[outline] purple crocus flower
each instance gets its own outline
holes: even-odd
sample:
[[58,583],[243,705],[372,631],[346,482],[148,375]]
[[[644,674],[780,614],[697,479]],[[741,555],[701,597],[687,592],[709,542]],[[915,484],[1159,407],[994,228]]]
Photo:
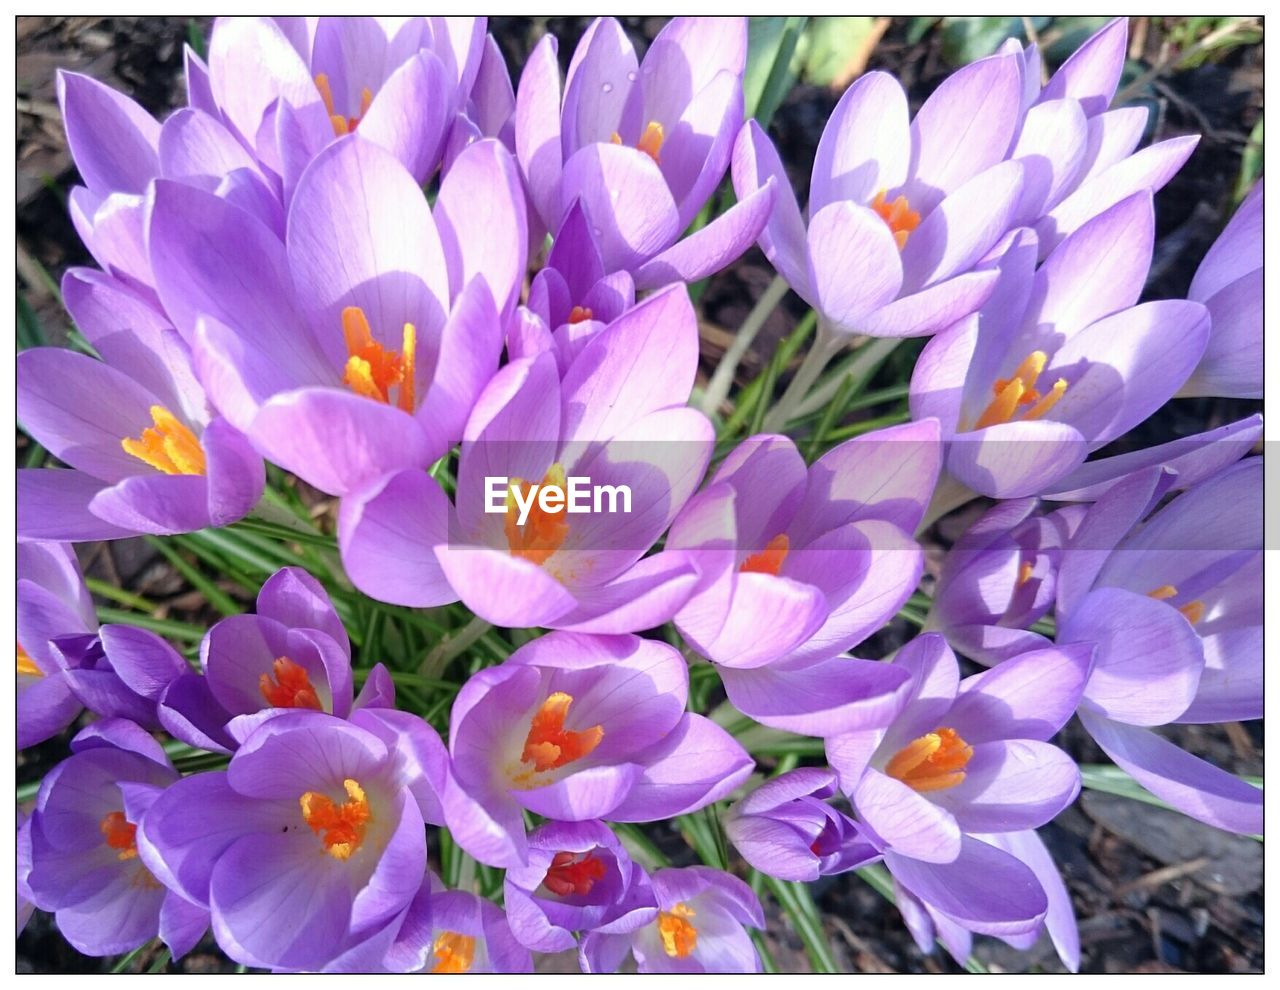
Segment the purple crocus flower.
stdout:
[[770,779],[730,808],[723,821],[726,835],[746,861],[757,870],[780,879],[805,882],[855,869],[881,857],[879,851],[861,837],[856,822],[826,801],[835,794],[836,775],[826,768],[800,768]]
[[532,973],[533,967],[531,954],[514,936],[506,913],[494,903],[467,891],[449,890],[432,874],[427,874],[431,892],[431,927],[425,943],[425,964],[415,968],[423,972],[446,974],[473,973]]
[[247,514],[259,499],[266,479],[262,461],[245,437],[223,419],[210,413],[204,393],[192,374],[189,353],[163,314],[120,280],[91,269],[72,269],[62,281],[67,307],[80,330],[105,359],[101,361],[63,348],[32,348],[18,356],[18,416],[32,435],[72,470],[24,469],[18,474],[19,538],[75,541],[116,538],[143,533],[180,533],[231,523]]
[[732,874],[703,866],[658,870],[651,879],[659,910],[656,919],[631,933],[592,932],[583,939],[579,956],[584,973],[614,973],[630,953],[643,973],[727,973],[760,972],[761,962],[745,926],[763,928],[765,924],[761,903],[749,886]]
[[[560,378],[554,354],[545,351],[507,364],[486,387],[466,428],[457,475],[457,519],[435,481],[423,471],[401,471],[345,500],[338,530],[346,569],[358,587],[379,600],[422,607],[459,598],[481,618],[503,626],[566,628],[587,632],[620,633],[652,628],[668,620],[685,601],[696,577],[685,554],[664,552],[644,557],[700,481],[713,445],[713,430],[704,415],[686,406],[697,368],[697,322],[684,287],[672,287],[651,296],[594,336]],[[532,504],[522,521],[518,498],[532,498],[534,485],[566,488],[569,478],[587,478],[594,491],[611,485],[616,495],[590,502],[595,511],[576,514]],[[506,489],[503,512],[491,512],[491,493]]]
[[883,853],[885,863],[900,884],[918,898],[975,931],[996,935],[1019,934],[1032,930],[1047,910],[1045,895],[1030,870],[1017,859],[974,837],[980,833],[1021,831],[1044,824],[1076,798],[1080,785],[1079,771],[1068,755],[1047,742],[1073,713],[1089,674],[1093,644],[1030,651],[961,682],[957,660],[940,634],[926,633],[907,644],[891,662],[910,673],[910,696],[889,728],[849,733],[827,740],[827,756],[852,804],[862,835]]
[[1107,754],[1147,789],[1191,817],[1234,832],[1255,833],[1262,831],[1262,791],[1185,751],[1152,730],[1171,723],[1212,723],[1262,718],[1262,568],[1263,470],[1260,458],[1249,458],[1185,492],[1143,521],[1164,491],[1160,469],[1140,473],[1113,487],[1093,505],[1068,546],[1059,572],[1057,594],[1058,642],[1097,644],[1097,657],[1080,706],[1080,720]]
[[218,19],[211,34],[207,66],[188,53],[188,88],[191,105],[226,122],[267,171],[283,181],[286,200],[308,162],[334,140],[355,131],[395,155],[419,184],[426,180],[439,164],[454,115],[465,109],[486,47],[484,18],[395,18],[349,17],[296,18],[232,17]]
[[394,711],[365,709],[345,721],[322,712],[285,710],[264,721],[249,719],[231,725],[246,732],[226,771],[195,774],[173,784],[148,810],[137,835],[140,858],[155,875],[189,901],[208,906],[218,944],[232,958],[246,965],[285,970],[316,970],[390,926],[399,930],[427,868],[424,822],[441,823],[437,794],[447,758],[439,738],[419,717]]
[[1012,226],[1023,187],[1023,165],[1005,159],[1019,119],[1021,76],[1016,58],[998,54],[962,68],[941,84],[909,122],[906,92],[892,76],[882,72],[866,73],[848,88],[829,119],[818,148],[810,180],[807,226],[774,147],[758,124],[749,120],[734,148],[733,181],[739,198],[760,191],[772,178],[778,190],[776,205],[758,243],[787,283],[820,314],[820,331],[832,349],[850,333],[899,338],[935,333],[978,309],[993,289],[995,272],[973,270]]
[[559,821],[653,821],[694,811],[728,795],[748,776],[755,764],[737,742],[709,719],[685,712],[688,678],[686,661],[669,645],[632,636],[591,636],[554,631],[520,648],[501,666],[484,669],[466,682],[455,700],[450,720],[450,769],[443,798],[449,830],[458,844],[481,862],[510,868],[532,862],[522,816],[526,811]]
[[43,779],[30,824],[30,870],[26,880],[37,907],[54,913],[59,932],[81,953],[98,956],[128,952],[159,934],[177,958],[194,946],[209,925],[209,912],[165,888],[139,856],[137,833],[139,822],[161,794],[179,779],[159,744],[142,729],[123,719],[106,719],[83,731],[71,742],[72,754]]
[[640,62],[620,24],[613,17],[594,20],[575,49],[562,95],[555,37],[547,35],[530,55],[518,85],[515,130],[516,151],[532,202],[545,227],[557,236],[576,203],[597,238],[606,272],[627,271],[634,276],[637,289],[651,289],[677,281],[693,282],[719,270],[739,256],[761,232],[776,195],[766,184],[696,233],[679,240],[723,178],[743,115],[742,77],[747,53],[747,19],[675,17],[665,25]]
[[[1047,909],[1041,923],[1026,932],[998,934],[1001,939],[1014,948],[1025,951],[1033,946],[1043,931],[1047,931],[1062,962],[1072,972],[1078,972],[1080,959],[1079,933],[1069,893],[1045,845],[1034,830],[978,835],[983,843],[1009,854],[1029,868],[1045,894]],[[961,966],[970,959],[974,931],[935,906],[916,897],[895,878],[894,885],[895,902],[920,950],[926,954],[932,952],[936,941],[940,942]]]
[[1024,48],[1011,39],[1000,50],[1018,60],[1021,70],[1023,111],[1010,157],[1024,164],[1024,191],[1015,223],[1035,227],[1042,258],[1065,237],[1093,217],[1128,196],[1142,190],[1159,191],[1182,166],[1199,142],[1196,135],[1174,137],[1135,152],[1147,126],[1148,109],[1139,105],[1109,109],[1125,65],[1128,43],[1127,18],[1116,18],[1093,35],[1063,63],[1045,85],[1041,87],[1041,57],[1035,45]]
[[64,637],[93,636],[97,629],[96,614],[75,556],[70,546],[53,543],[31,542],[16,545],[16,623],[17,653],[16,695],[17,748],[22,749],[40,743],[67,728],[83,708],[64,675],[64,662],[54,643]]
[[1049,647],[1050,641],[1029,627],[1049,613],[1054,603],[1057,571],[1063,548],[1085,512],[1084,506],[1072,506],[1044,515],[1036,513],[1040,502],[1034,498],[1000,501],[973,523],[949,550],[942,564],[926,629],[942,632],[950,646],[977,662],[989,665],[1027,651]]
[[1188,293],[1188,298],[1203,303],[1209,310],[1212,326],[1209,342],[1201,362],[1179,392],[1181,396],[1222,396],[1259,399],[1263,398],[1262,359],[1263,309],[1263,180],[1259,179],[1200,264]]
[[171,734],[197,748],[231,753],[238,745],[226,726],[235,717],[284,708],[324,711],[344,719],[362,706],[394,708],[394,686],[381,663],[373,669],[359,699],[354,702],[349,638],[323,587],[305,571],[291,567],[280,570],[261,586],[255,615],[236,615],[220,620],[207,633],[201,645],[201,674],[187,672],[167,686],[159,702],[159,718]]
[[528,835],[528,863],[507,870],[504,886],[504,908],[512,931],[520,943],[538,952],[559,952],[577,947],[579,932],[628,933],[656,919],[657,907],[648,875],[633,861],[609,827],[600,821],[549,822]]
[[195,365],[214,405],[273,461],[328,493],[344,494],[395,469],[427,466],[459,438],[473,401],[496,367],[502,344],[502,318],[513,310],[525,267],[524,200],[510,155],[494,140],[468,146],[443,182],[433,212],[411,174],[382,148],[356,135],[335,142],[318,155],[300,179],[289,214],[285,243],[248,213],[192,186],[157,181],[149,241],[159,292],[178,329],[193,347]]
[[912,536],[931,497],[940,464],[937,423],[930,420],[866,434],[833,448],[809,469],[790,438],[765,435],[750,438],[728,455],[707,487],[692,499],[671,528],[666,552],[686,551],[699,569],[699,584],[674,621],[695,650],[717,663],[732,704],[759,722],[789,731],[822,736],[888,722],[905,679],[897,668],[838,656],[884,625],[918,585],[924,556]]
[[1172,397],[1198,364],[1209,336],[1208,313],[1201,304],[1184,300],[1161,300],[1136,305],[1150,266],[1154,219],[1150,192],[1140,192],[1116,204],[1066,237],[1036,270],[1036,237],[1027,230],[1016,232],[1000,263],[1000,285],[981,311],[933,338],[921,354],[911,379],[912,416],[936,416],[949,443],[946,464],[950,477],[940,484],[1005,499],[1049,492],[1093,451],[1135,426]]

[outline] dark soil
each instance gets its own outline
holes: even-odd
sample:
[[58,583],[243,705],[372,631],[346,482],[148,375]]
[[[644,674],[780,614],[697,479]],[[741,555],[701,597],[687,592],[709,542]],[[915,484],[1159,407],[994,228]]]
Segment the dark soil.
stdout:
[[[1070,887],[1081,929],[1083,972],[1262,972],[1263,899],[1260,845],[1170,814],[1158,843],[1151,836],[1156,808],[1088,791],[1083,799],[1041,831]],[[78,182],[62,133],[53,77],[58,67],[84,72],[127,92],[160,118],[183,101],[182,47],[190,31],[207,36],[208,18],[23,17],[17,19],[17,261],[20,297],[31,306],[48,343],[64,343],[68,320],[51,288],[69,265],[92,264],[66,216],[65,193]],[[1233,48],[1214,61],[1163,74],[1145,92],[1152,111],[1151,141],[1193,132],[1204,135],[1194,156],[1156,199],[1159,238],[1148,298],[1183,296],[1201,256],[1226,221],[1249,133],[1262,114],[1263,44]],[[854,875],[824,879],[812,888],[840,969],[853,972],[954,972],[960,968],[940,951],[928,956],[918,951],[896,911]],[[86,573],[162,603],[162,616],[209,623],[217,617],[198,594],[141,539],[78,547]],[[730,269],[710,279],[701,294],[705,367],[709,370],[774,273],[757,248]],[[816,144],[840,93],[800,82],[783,102],[769,128],[796,186],[804,194]],[[944,57],[942,31],[931,29],[918,41],[908,41],[909,22],[893,19],[867,66],[897,73],[916,104],[953,68]],[[1259,402],[1176,399],[1116,447],[1143,447],[1226,423],[1259,409]],[[1183,747],[1237,773],[1262,774],[1262,723],[1178,728],[1172,734]],[[49,917],[38,911],[17,943],[18,972],[105,972],[115,962],[78,955],[56,932]],[[493,18],[490,25],[510,66],[517,68],[544,32],[557,34],[564,67],[588,18]],[[1062,971],[1047,939],[1029,953],[1016,953],[994,939],[978,939],[976,957],[993,971]],[[792,294],[770,319],[739,371],[742,383],[755,377],[805,309]],[[809,970],[802,944],[772,900],[765,898],[770,946],[783,971]],[[982,509],[977,503],[942,521],[927,538],[926,592],[948,545]],[[1135,18],[1131,58],[1156,63],[1177,18]],[[18,754],[18,782],[36,780],[66,755],[66,737]],[[235,969],[208,939],[168,972],[227,972]],[[901,618],[859,649],[862,656],[885,656],[915,633]],[[653,838],[678,866],[697,860],[670,824],[652,825]],[[1082,763],[1107,760],[1075,722],[1064,731],[1061,743]],[[903,381],[915,354],[905,346],[870,387]],[[663,18],[623,18],[640,48],[656,35]],[[542,968],[576,971],[572,958],[551,957]],[[128,970],[145,972],[156,959],[143,955]],[[19,462],[29,441],[18,433]]]

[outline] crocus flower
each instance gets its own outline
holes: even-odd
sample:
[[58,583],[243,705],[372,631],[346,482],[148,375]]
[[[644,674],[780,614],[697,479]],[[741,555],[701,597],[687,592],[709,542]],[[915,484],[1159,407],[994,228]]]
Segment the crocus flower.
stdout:
[[157,701],[167,685],[189,669],[182,657],[157,634],[126,625],[99,626],[74,553],[66,545],[32,542],[17,545],[18,747],[23,748],[41,742],[67,727],[83,708],[107,718],[125,718],[151,729],[159,728]]
[[450,769],[443,798],[449,831],[460,846],[481,862],[509,868],[532,862],[522,817],[526,811],[559,821],[653,821],[694,811],[731,793],[755,765],[739,744],[709,719],[685,712],[688,680],[687,666],[678,652],[664,643],[627,636],[606,637],[554,632],[526,644],[500,666],[483,669],[466,682],[455,700],[450,720]]
[[823,131],[810,179],[807,226],[775,150],[758,123],[749,120],[734,148],[733,183],[739,198],[758,192],[772,178],[777,187],[777,203],[758,243],[788,284],[819,313],[821,333],[831,347],[852,332],[887,337],[918,336],[937,332],[976,310],[993,290],[995,272],[973,270],[1012,226],[1023,185],[1023,165],[1005,159],[1019,119],[1021,78],[1017,61],[1010,55],[995,55],[962,68],[941,84],[909,122],[906,92],[892,76],[882,72],[865,73],[844,94]]
[[836,775],[826,768],[800,768],[770,779],[730,808],[723,821],[726,835],[746,861],[757,870],[780,879],[806,882],[858,868],[880,857],[878,850],[860,836],[856,822],[826,801],[835,794]]
[[1065,61],[1042,88],[1041,83],[1041,57],[1035,45],[1023,49],[1015,39],[1005,43],[1000,52],[1014,56],[1021,68],[1023,112],[1010,156],[1024,165],[1024,190],[1015,222],[1036,229],[1041,257],[1047,255],[1064,237],[1110,206],[1140,190],[1159,191],[1183,165],[1198,143],[1198,135],[1177,136],[1135,152],[1147,126],[1148,108],[1139,105],[1109,109],[1125,66],[1128,44],[1127,18],[1116,18],[1090,37]]
[[32,436],[72,470],[24,469],[18,474],[19,538],[78,541],[115,538],[143,533],[181,533],[234,522],[253,509],[266,482],[262,460],[245,437],[219,416],[212,415],[191,370],[189,354],[163,314],[125,284],[100,272],[73,268],[63,281],[67,307],[78,327],[104,358],[100,361],[64,348],[31,348],[18,357],[18,416]]
[[59,638],[92,635],[97,629],[96,614],[72,548],[56,543],[29,542],[16,545],[16,632],[17,636],[16,713],[18,749],[24,749],[52,737],[67,727],[83,708],[63,674],[63,664],[54,644]]
[[1208,313],[1201,304],[1182,299],[1137,303],[1149,269],[1155,227],[1150,192],[1140,192],[1116,204],[1066,237],[1036,270],[1036,237],[1026,230],[1015,233],[1000,263],[1000,285],[981,311],[931,339],[919,358],[910,383],[912,416],[937,416],[948,444],[946,467],[952,479],[973,492],[1006,499],[1049,492],[1092,452],[1135,426],[1172,397],[1198,364],[1209,335]]
[[159,744],[144,731],[126,720],[106,719],[81,732],[72,743],[72,754],[43,779],[30,824],[30,871],[26,879],[37,907],[54,913],[59,932],[81,953],[98,956],[128,952],[159,934],[177,958],[194,946],[208,926],[208,912],[164,887],[139,856],[137,833],[139,822],[161,793],[179,779]]
[[448,889],[431,873],[424,884],[429,884],[431,893],[431,927],[425,943],[425,963],[416,968],[420,971],[443,974],[478,973],[532,973],[533,967],[531,954],[513,935],[507,915],[493,902],[466,891]]
[[[684,287],[672,287],[651,296],[594,336],[560,378],[554,354],[546,351],[508,363],[486,387],[466,428],[457,475],[457,522],[435,480],[420,470],[399,472],[344,500],[338,531],[346,569],[358,587],[379,600],[420,607],[458,598],[485,620],[504,626],[566,628],[587,632],[620,633],[651,628],[669,620],[686,599],[696,577],[684,554],[664,552],[644,557],[697,485],[712,450],[713,430],[704,415],[686,406],[697,368],[697,322]],[[539,502],[522,520],[519,498],[533,498],[533,485],[566,488],[571,478],[586,478],[596,492],[609,485],[615,494],[589,500],[592,511],[570,514],[565,503],[544,510]],[[502,512],[491,512],[491,483],[505,499]]]
[[311,159],[335,140],[355,131],[395,155],[420,184],[437,168],[454,115],[465,108],[484,50],[484,18],[382,18],[358,17],[300,18],[230,17],[217,20],[210,39],[207,66],[188,55],[188,89],[193,105],[224,120],[253,155],[290,190]]
[[1153,793],[1193,818],[1234,832],[1255,833],[1262,831],[1262,791],[1180,748],[1152,730],[1170,723],[1213,723],[1262,717],[1262,567],[1263,473],[1261,458],[1249,458],[1179,495],[1164,508],[1142,521],[1163,492],[1160,468],[1139,473],[1112,488],[1093,505],[1068,546],[1058,575],[1057,638],[1060,643],[1096,643],[1097,657],[1080,706],[1081,721],[1108,756]]
[[[978,835],[983,843],[1010,854],[1029,868],[1045,894],[1047,910],[1041,923],[1028,932],[996,934],[1013,948],[1025,951],[1033,946],[1043,931],[1047,931],[1062,962],[1072,972],[1078,972],[1080,959],[1079,934],[1070,896],[1047,848],[1034,830]],[[918,898],[894,878],[894,900],[918,947],[925,953],[933,952],[935,941],[940,942],[961,966],[970,959],[974,931],[933,905]]]
[[620,24],[611,17],[594,20],[576,48],[561,97],[556,39],[548,34],[531,53],[518,85],[515,130],[516,153],[533,203],[546,228],[557,237],[571,209],[578,204],[598,240],[606,272],[628,271],[639,289],[650,289],[677,281],[693,282],[719,270],[743,253],[760,232],[772,206],[775,192],[765,184],[692,236],[679,240],[722,180],[743,115],[742,77],[747,55],[747,19],[674,17],[661,31],[640,62]]
[[579,932],[628,933],[654,920],[658,911],[648,875],[633,862],[613,832],[602,821],[549,822],[528,835],[528,864],[508,869],[504,883],[504,908],[515,939],[530,949],[541,952],[559,952],[577,947]]
[[1047,514],[1038,513],[1039,502],[1035,498],[1000,501],[974,522],[953,545],[943,560],[926,629],[942,632],[951,647],[975,661],[989,665],[1027,651],[1049,647],[1050,641],[1029,628],[1052,610],[1056,588],[1056,575],[1063,548],[1086,509],[1075,505]]
[[399,930],[427,868],[424,821],[441,822],[436,796],[446,757],[440,739],[419,717],[394,711],[365,709],[345,720],[317,711],[285,710],[264,721],[250,720],[231,726],[247,730],[226,771],[195,774],[172,784],[148,810],[138,834],[139,855],[153,874],[188,900],[210,908],[215,937],[225,953],[245,965],[285,970],[316,970],[389,926]]
[[200,645],[203,674],[187,673],[168,685],[160,699],[159,719],[174,736],[198,748],[230,753],[237,745],[226,726],[233,718],[258,712],[291,708],[324,711],[345,719],[354,710],[372,704],[378,707],[394,708],[394,686],[382,664],[374,668],[359,699],[353,705],[353,685],[349,638],[323,587],[305,571],[293,567],[281,569],[264,583],[257,598],[257,614],[229,616],[213,625]]
[[691,500],[668,534],[667,551],[687,551],[699,569],[699,584],[674,621],[695,650],[717,663],[732,704],[756,720],[787,731],[823,736],[888,722],[905,679],[898,670],[880,663],[837,657],[884,625],[918,585],[924,555],[912,537],[932,494],[940,463],[937,423],[930,420],[875,432],[840,444],[808,468],[792,441],[783,436],[752,436],[728,455],[707,487]]
[[433,213],[411,173],[380,147],[355,134],[326,147],[301,176],[290,211],[285,243],[248,213],[197,187],[157,181],[149,242],[159,293],[174,323],[193,348],[196,367],[214,405],[274,462],[328,493],[343,494],[394,469],[429,465],[457,440],[475,397],[495,369],[502,344],[501,315],[511,313],[524,271],[523,194],[508,153],[494,140],[468,147],[442,183]]
[[978,833],[1021,831],[1044,824],[1076,798],[1080,785],[1079,771],[1066,753],[1047,742],[1072,714],[1088,677],[1093,649],[1091,644],[1031,651],[961,681],[957,660],[940,635],[928,632],[905,645],[891,663],[910,672],[910,696],[889,728],[850,733],[827,740],[827,755],[865,838],[883,853],[885,865],[909,892],[975,931],[996,935],[1017,934],[1032,930],[1048,909],[1044,894],[1030,870],[1017,859],[974,837]]
[[1201,362],[1178,394],[1185,396],[1222,396],[1259,399],[1263,398],[1262,359],[1263,309],[1263,181],[1259,179],[1200,264],[1188,293],[1188,298],[1203,303],[1209,310],[1212,326],[1209,342]]
[[729,973],[760,972],[761,962],[745,926],[763,928],[765,924],[761,903],[748,885],[729,873],[702,866],[658,870],[651,879],[659,910],[655,920],[628,934],[592,932],[581,941],[580,960],[584,973],[615,973],[629,954],[633,956],[641,973]]

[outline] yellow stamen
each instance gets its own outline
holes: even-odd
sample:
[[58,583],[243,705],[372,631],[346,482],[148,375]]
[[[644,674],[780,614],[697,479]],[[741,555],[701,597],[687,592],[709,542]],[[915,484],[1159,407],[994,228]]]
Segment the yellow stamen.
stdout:
[[1020,567],[1019,572],[1018,585],[1023,587],[1031,578],[1034,571],[1034,565],[1030,562],[1023,562]]
[[789,552],[789,537],[784,533],[774,537],[766,545],[764,549],[746,558],[739,568],[739,572],[748,573],[752,572],[778,575]]
[[38,677],[44,677],[43,673],[19,642],[16,647],[17,657],[17,675],[22,675]]
[[663,911],[659,913],[657,924],[665,953],[672,958],[686,958],[694,952],[697,942],[697,928],[687,920],[695,915],[695,911],[684,902],[675,904],[670,911]]
[[153,405],[149,411],[155,426],[144,428],[137,439],[123,438],[121,444],[126,453],[167,474],[203,475],[207,472],[204,452],[194,433],[162,406]]
[[1175,597],[1178,593],[1176,587],[1171,585],[1165,584],[1149,592],[1147,596],[1156,600],[1166,600]]
[[1028,355],[1008,379],[997,379],[992,386],[994,397],[977,420],[974,429],[980,429],[1013,421],[1020,407],[1027,406],[1021,417],[1022,421],[1038,420],[1057,404],[1067,390],[1068,384],[1065,378],[1058,378],[1048,393],[1043,396],[1036,390],[1035,385],[1047,362],[1047,355],[1042,351],[1037,350]]
[[395,406],[411,414],[415,408],[416,330],[414,324],[404,323],[402,335],[402,352],[398,354],[385,348],[374,339],[367,319],[361,308],[352,306],[344,309],[342,315],[343,333],[349,356],[345,366],[343,382],[356,393],[383,403],[391,404],[390,392],[393,387],[399,387]]
[[362,88],[360,110],[359,116],[347,117],[337,112],[327,74],[319,73],[314,76],[314,81],[319,91],[336,137],[341,137],[355,131],[359,123],[368,112],[372,102],[372,93],[368,87]]
[[326,852],[335,859],[346,860],[360,847],[372,817],[365,793],[357,781],[347,778],[343,783],[348,799],[339,806],[325,794],[309,791],[299,798],[303,820],[322,841]]
[[[660,152],[665,139],[664,127],[656,121],[650,121],[636,145],[637,149],[648,155],[655,163],[660,164]],[[621,145],[623,141],[619,133],[615,132],[610,137],[611,143]]]
[[892,757],[884,769],[886,774],[901,781],[920,793],[946,789],[956,786],[966,778],[964,770],[973,754],[973,749],[953,729],[942,727],[915,739]]
[[[1193,626],[1199,623],[1203,617],[1206,610],[1202,601],[1197,599],[1180,606],[1176,606],[1180,612],[1184,615]],[[1157,600],[1165,601],[1175,598],[1178,594],[1177,588],[1173,585],[1165,584],[1149,592],[1147,596]]]
[[557,692],[550,695],[532,718],[521,757],[523,763],[532,765],[533,771],[539,773],[559,768],[586,756],[596,748],[604,736],[603,727],[598,724],[582,731],[570,731],[563,726],[573,699],[568,693]]
[[889,228],[900,252],[904,249],[910,234],[919,226],[921,219],[920,214],[910,208],[908,199],[901,194],[891,202],[887,202],[887,190],[881,189],[872,202],[872,208],[885,222]]
[[[509,484],[504,520],[504,532],[512,555],[541,565],[562,546],[569,532],[569,523],[564,509],[554,512],[544,512],[538,500],[529,508],[523,527],[519,523],[520,511],[516,496],[518,490],[522,499],[527,499],[533,487],[519,478],[512,478]],[[567,479],[562,465],[554,462],[548,469],[541,483],[543,487],[551,486],[566,491]]]
[[474,937],[451,931],[444,931],[435,940],[433,948],[437,961],[431,972],[439,974],[458,974],[468,972],[473,963],[476,941]]

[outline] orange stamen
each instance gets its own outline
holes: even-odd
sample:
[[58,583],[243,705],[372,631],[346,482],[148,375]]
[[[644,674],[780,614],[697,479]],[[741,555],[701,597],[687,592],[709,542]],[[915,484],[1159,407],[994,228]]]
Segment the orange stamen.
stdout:
[[[660,164],[660,152],[665,139],[665,134],[663,126],[655,121],[650,120],[635,147],[649,156],[656,164]],[[619,133],[614,131],[610,139],[611,143],[621,145],[623,141]]]
[[435,940],[433,948],[437,961],[431,972],[439,974],[458,974],[468,972],[474,960],[476,941],[474,937],[451,931],[444,931]]
[[1033,563],[1028,561],[1021,564],[1019,571],[1018,585],[1023,586],[1030,580],[1033,575],[1034,569]]
[[589,894],[595,882],[603,878],[606,873],[605,863],[590,854],[584,854],[580,860],[575,853],[563,851],[556,854],[542,882],[551,892],[561,896]]
[[359,116],[349,117],[337,113],[328,76],[324,73],[319,73],[314,76],[314,81],[319,91],[336,137],[341,137],[355,131],[359,123],[368,112],[372,102],[372,93],[368,87],[362,87],[360,111]]
[[117,860],[124,861],[135,859],[138,855],[136,844],[136,825],[128,822],[122,811],[113,811],[103,817],[99,826],[108,847],[117,851]]
[[345,366],[343,382],[356,393],[383,403],[391,404],[390,389],[399,387],[395,406],[412,414],[415,404],[414,378],[416,367],[416,327],[409,323],[403,324],[402,351],[399,355],[385,348],[373,338],[369,324],[362,308],[345,307],[342,314],[343,332],[349,356]]
[[977,420],[974,429],[980,429],[1013,421],[1020,406],[1029,406],[1021,416],[1022,422],[1039,419],[1055,406],[1065,393],[1068,386],[1066,379],[1058,378],[1048,393],[1043,396],[1036,390],[1035,385],[1047,362],[1047,355],[1042,351],[1036,350],[1026,357],[1009,379],[997,379],[992,386],[994,397]]
[[778,576],[789,551],[789,537],[784,533],[772,538],[766,545],[764,549],[747,557],[739,567],[739,571],[743,573],[764,573]]
[[593,319],[593,311],[589,308],[578,306],[574,306],[571,311],[568,320],[568,324],[575,324]]
[[19,642],[16,647],[17,659],[17,674],[20,676],[24,675],[29,676],[40,677],[44,676],[44,674],[24,649]]
[[[518,478],[512,478],[509,484],[504,521],[504,530],[511,555],[542,565],[562,546],[569,532],[569,525],[564,507],[554,512],[544,512],[538,500],[529,508],[524,525],[519,524],[520,511],[515,492],[519,492],[522,499],[527,499],[533,487]],[[567,481],[563,466],[554,462],[548,469],[541,483],[543,487],[552,486],[566,491]]]
[[121,445],[125,452],[164,473],[172,475],[205,475],[206,463],[203,449],[191,429],[179,421],[164,406],[152,405],[149,411],[155,426],[144,428],[138,439],[122,438]]
[[303,708],[322,711],[322,706],[306,670],[287,657],[282,656],[274,660],[271,673],[262,673],[259,680],[259,690],[269,706],[279,708]]
[[345,860],[358,850],[364,839],[367,827],[372,817],[365,793],[356,780],[348,778],[343,782],[347,800],[338,805],[325,794],[309,791],[299,798],[303,819],[315,834],[321,838],[327,853],[336,859]]
[[893,756],[886,766],[884,773],[901,781],[920,793],[946,789],[956,786],[965,779],[964,769],[973,754],[973,749],[951,728],[939,728],[914,740]]
[[659,913],[657,924],[662,941],[664,950],[670,958],[685,958],[692,954],[697,944],[697,929],[687,920],[696,914],[686,903],[676,903],[670,911],[663,911]]
[[[1202,601],[1194,600],[1181,606],[1177,606],[1179,612],[1183,614],[1193,626],[1199,623],[1203,617],[1206,610]],[[1147,593],[1150,598],[1163,601],[1171,599],[1177,596],[1178,592],[1176,586],[1165,584]]]
[[603,727],[598,724],[582,731],[572,731],[565,728],[564,723],[573,700],[571,696],[560,691],[550,695],[533,716],[520,759],[526,764],[531,764],[535,773],[557,769],[588,755],[597,747],[604,735]]
[[920,214],[910,208],[908,200],[904,195],[900,195],[891,202],[887,202],[887,191],[882,189],[878,193],[872,203],[872,208],[887,224],[900,251],[904,249],[910,235],[919,225],[921,221]]

